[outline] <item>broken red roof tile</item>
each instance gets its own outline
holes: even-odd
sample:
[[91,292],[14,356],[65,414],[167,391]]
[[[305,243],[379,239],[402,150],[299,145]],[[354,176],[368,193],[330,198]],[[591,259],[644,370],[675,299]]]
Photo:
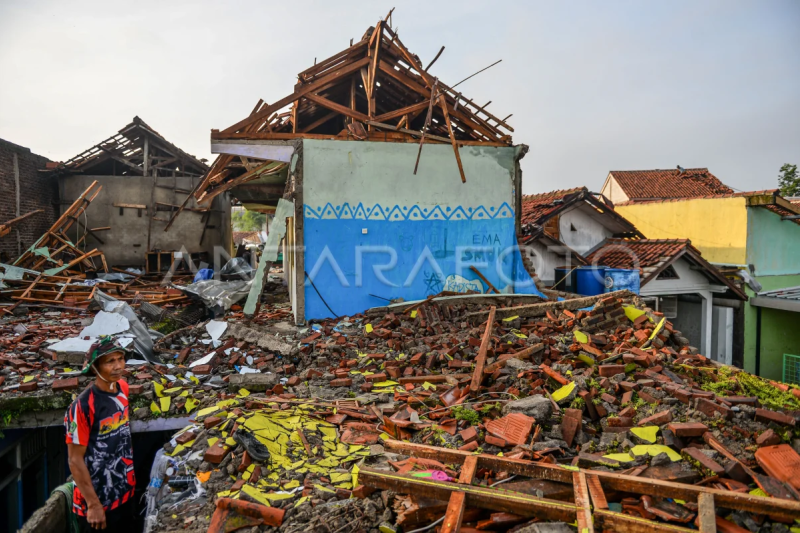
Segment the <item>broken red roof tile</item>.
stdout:
[[526,224],[539,223],[550,214],[561,206],[567,197],[581,192],[588,191],[584,186],[571,189],[554,191],[530,195],[523,195],[522,200],[522,205],[521,224]]

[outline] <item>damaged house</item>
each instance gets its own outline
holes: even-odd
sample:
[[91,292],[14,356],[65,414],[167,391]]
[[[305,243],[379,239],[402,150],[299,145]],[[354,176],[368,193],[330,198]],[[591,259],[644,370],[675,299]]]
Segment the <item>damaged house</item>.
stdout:
[[[559,282],[560,288],[577,292],[564,278],[574,267],[588,264],[584,256],[608,238],[633,239],[645,238],[634,225],[614,211],[613,206],[607,204],[603,197],[590,192],[585,186],[577,188],[523,196],[522,206],[520,243],[528,247],[529,254],[526,258],[543,284],[550,286]],[[556,277],[556,268],[562,274]]]
[[296,321],[353,314],[397,299],[414,300],[443,292],[537,292],[515,249],[521,202],[521,172],[518,164],[528,148],[511,143],[512,126],[429,73],[386,23],[378,23],[353,45],[299,73],[293,93],[270,104],[259,102],[248,116],[224,130],[211,130],[211,151],[220,154],[194,195],[202,206],[226,191],[246,206],[268,212],[280,208],[279,199],[289,206],[283,262]]
[[800,382],[800,360],[798,352],[800,333],[797,326],[800,309],[796,292],[800,282],[800,206],[780,196],[777,190],[737,192],[726,186],[705,168],[678,170],[610,171],[601,192],[614,202],[615,210],[633,223],[651,239],[687,238],[706,260],[743,285],[748,301],[738,304],[728,301],[724,305],[734,305],[734,352],[743,352],[742,367],[747,371],[773,379]]
[[[83,237],[88,246],[102,250],[108,265],[146,267],[147,272],[166,272],[175,259],[189,259],[197,269],[202,262],[213,263],[215,247],[231,252],[231,206],[227,195],[221,195],[207,206],[198,207],[194,201],[184,204],[209,168],[204,163],[177,147],[136,116],[133,121],[114,135],[63,163],[48,163],[47,168],[41,171],[57,184],[62,209],[72,205],[95,181],[101,189],[92,202],[92,207],[76,220],[68,235],[74,243]],[[187,214],[170,224],[173,215],[181,206]]]
[[[125,365],[137,487],[143,532],[319,531],[465,531],[632,532],[786,531],[800,513],[800,441],[794,433],[800,420],[800,389],[764,380],[706,357],[645,297],[626,290],[544,300],[531,285],[515,235],[563,247],[579,261],[596,263],[595,253],[617,262],[616,247],[644,245],[640,264],[614,263],[636,274],[640,293],[677,289],[672,280],[657,279],[671,269],[709,290],[737,290],[685,241],[661,249],[586,189],[548,199],[550,210],[523,228],[519,160],[526,149],[511,145],[509,126],[437,79],[401,43],[387,16],[348,49],[302,73],[293,93],[269,106],[259,101],[249,118],[211,136],[218,158],[184,198],[132,205],[168,205],[159,231],[178,228],[229,195],[243,205],[275,216],[246,305],[220,309],[216,319],[172,324]],[[181,306],[173,299],[142,301],[162,276],[142,276],[107,287],[130,304],[101,310],[51,304],[29,308],[3,307],[7,320],[0,321],[0,407],[9,436],[0,443],[2,526],[17,527],[64,477],[63,409],[91,378],[78,372],[85,350],[66,353],[62,343],[91,342],[91,333],[110,333],[136,347],[164,322],[151,308]],[[45,234],[71,251],[80,243],[65,236],[79,219],[82,242],[104,231],[84,219],[87,202],[101,198],[97,179],[86,187]],[[67,529],[68,497],[56,490],[21,528],[26,533],[58,533]],[[73,258],[46,283],[61,287],[95,287],[83,258]],[[271,265],[282,261],[287,288],[276,279],[263,291]],[[25,264],[44,264],[43,251],[24,254]],[[104,254],[84,258],[104,262]]]

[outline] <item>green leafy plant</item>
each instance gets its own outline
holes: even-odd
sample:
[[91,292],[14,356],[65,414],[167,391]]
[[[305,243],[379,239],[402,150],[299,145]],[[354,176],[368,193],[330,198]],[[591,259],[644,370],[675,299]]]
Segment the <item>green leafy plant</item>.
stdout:
[[451,413],[453,417],[457,420],[463,420],[467,421],[471,425],[478,425],[481,420],[480,416],[477,411],[468,407],[462,406],[456,406],[451,409]]

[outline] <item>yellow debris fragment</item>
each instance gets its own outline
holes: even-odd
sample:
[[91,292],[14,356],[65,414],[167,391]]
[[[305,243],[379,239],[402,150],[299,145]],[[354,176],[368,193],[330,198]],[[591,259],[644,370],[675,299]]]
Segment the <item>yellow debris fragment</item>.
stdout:
[[257,488],[251,485],[245,484],[240,490],[258,502],[266,506],[270,506],[269,500],[263,492]]
[[568,397],[573,390],[574,390],[576,386],[574,382],[571,382],[566,385],[560,388],[552,393],[552,397],[554,401],[558,402]]
[[657,445],[641,445],[635,446],[629,451],[636,456],[647,454],[654,456],[658,455],[663,452],[666,453],[673,462],[678,461],[682,459],[680,454],[666,445]]
[[199,401],[193,398],[190,397],[186,400],[185,404],[185,408],[187,413],[190,413],[196,408],[199,403]]
[[584,344],[588,343],[588,336],[584,333],[578,330],[572,331],[574,336],[577,341]]
[[613,453],[611,454],[604,455],[601,457],[608,459],[614,460],[620,462],[631,462],[635,460],[630,454],[624,453]]
[[651,443],[655,443],[659,428],[658,426],[647,426],[645,427],[637,427],[630,430],[633,434],[646,441]]

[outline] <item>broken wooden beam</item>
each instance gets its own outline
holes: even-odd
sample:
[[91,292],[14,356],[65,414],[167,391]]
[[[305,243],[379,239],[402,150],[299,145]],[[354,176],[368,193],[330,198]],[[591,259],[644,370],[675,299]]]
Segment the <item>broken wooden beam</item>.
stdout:
[[473,377],[470,386],[470,392],[475,393],[479,390],[484,376],[483,372],[486,360],[495,315],[496,307],[491,306],[486,326],[481,343],[476,361]]

